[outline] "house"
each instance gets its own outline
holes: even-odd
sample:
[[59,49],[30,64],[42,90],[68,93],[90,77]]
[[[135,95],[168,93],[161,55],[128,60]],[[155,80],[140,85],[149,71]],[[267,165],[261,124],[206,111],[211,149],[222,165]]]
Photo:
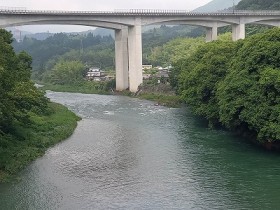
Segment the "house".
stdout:
[[105,80],[105,76],[106,76],[104,72],[105,71],[100,70],[100,68],[92,67],[90,69],[89,67],[88,73],[87,71],[86,78],[87,80],[100,81]]

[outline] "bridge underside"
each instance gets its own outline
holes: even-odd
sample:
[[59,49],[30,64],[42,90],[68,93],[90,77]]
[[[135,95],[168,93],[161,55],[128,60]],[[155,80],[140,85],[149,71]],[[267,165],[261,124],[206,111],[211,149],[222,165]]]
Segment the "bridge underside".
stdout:
[[0,13],[0,27],[27,25],[55,24],[68,25],[79,25],[101,27],[115,30],[115,50],[116,72],[116,89],[120,91],[128,89],[132,92],[136,92],[138,90],[138,86],[143,82],[142,69],[142,25],[186,25],[201,26],[206,28],[206,41],[209,42],[217,39],[218,29],[220,27],[231,25],[232,27],[232,38],[234,41],[245,38],[245,24],[253,23],[280,27],[280,15],[271,16],[239,16],[235,14],[223,15],[200,15],[190,15],[186,17],[186,14],[180,15],[173,15],[158,14],[151,17],[143,15],[106,15],[106,13],[98,15],[79,14],[73,13],[69,16],[66,14],[45,14],[37,13],[28,15],[27,13],[13,15]]

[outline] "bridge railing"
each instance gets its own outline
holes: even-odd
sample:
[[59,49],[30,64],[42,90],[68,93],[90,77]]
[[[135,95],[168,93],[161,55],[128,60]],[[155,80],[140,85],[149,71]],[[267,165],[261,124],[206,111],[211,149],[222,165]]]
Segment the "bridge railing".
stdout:
[[138,14],[136,13],[149,14],[154,14],[154,13],[158,14],[173,13],[173,14],[175,13],[182,14],[192,12],[189,10],[166,10],[158,9],[160,10],[154,9],[116,9],[118,10],[114,10],[114,12],[119,13],[134,13]]
[[0,10],[5,10],[5,11],[9,10],[16,11],[16,10],[19,11],[27,10],[27,8],[25,7],[12,7],[0,6]]
[[278,15],[280,14],[280,10],[234,10],[230,9],[232,10],[225,10],[214,12],[217,13],[221,13],[230,14],[234,13],[239,14],[253,14],[251,15],[257,14],[261,14],[274,15]]
[[0,14],[46,14],[61,15],[59,14],[72,15],[76,14],[85,15],[105,15],[103,14],[112,15],[140,15],[138,16],[145,15],[194,15],[192,16],[199,15],[280,15],[280,10],[226,10],[214,12],[197,12],[185,10],[165,10],[143,9],[131,9],[125,10],[119,9],[121,10],[107,11],[74,11],[52,10],[27,10],[26,8],[22,7],[0,7]]

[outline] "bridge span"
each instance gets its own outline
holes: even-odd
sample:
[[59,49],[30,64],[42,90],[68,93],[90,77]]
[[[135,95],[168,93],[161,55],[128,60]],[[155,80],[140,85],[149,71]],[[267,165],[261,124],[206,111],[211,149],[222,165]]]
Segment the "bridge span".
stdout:
[[206,42],[217,40],[218,28],[220,27],[232,25],[232,38],[234,41],[245,38],[245,25],[250,23],[274,26],[280,26],[280,11],[244,11],[234,10],[208,13],[190,12],[182,10],[151,10],[137,9],[127,10],[105,11],[49,11],[35,10],[0,8],[0,27],[4,28],[9,26],[32,25],[52,24],[73,25],[80,25],[101,27],[115,30],[116,77],[116,90],[124,90],[128,88],[131,92],[136,92],[139,85],[143,82],[142,73],[142,26],[147,25],[186,25],[201,26],[206,28]]

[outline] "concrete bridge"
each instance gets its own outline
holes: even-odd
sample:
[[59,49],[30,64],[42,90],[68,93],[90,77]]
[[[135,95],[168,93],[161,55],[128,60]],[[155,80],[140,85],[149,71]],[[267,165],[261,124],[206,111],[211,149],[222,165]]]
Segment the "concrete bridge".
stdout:
[[4,28],[9,26],[32,25],[52,24],[92,26],[106,28],[115,30],[116,90],[124,90],[128,88],[131,92],[136,92],[139,85],[143,83],[142,72],[142,26],[147,25],[186,25],[201,26],[206,28],[206,41],[208,42],[217,39],[217,32],[219,27],[232,25],[232,40],[245,39],[245,25],[250,23],[274,26],[280,26],[280,11],[240,11],[236,10],[206,13],[191,12],[180,10],[144,10],[140,9],[130,10],[106,11],[40,11],[20,9],[0,9],[0,27]]

